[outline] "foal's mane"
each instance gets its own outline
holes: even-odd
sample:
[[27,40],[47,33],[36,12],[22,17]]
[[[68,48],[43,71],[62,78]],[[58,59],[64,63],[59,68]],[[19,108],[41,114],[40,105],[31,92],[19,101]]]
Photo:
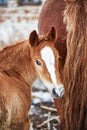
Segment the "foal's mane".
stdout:
[[19,48],[23,47],[21,46],[22,44],[24,48],[25,45],[26,47],[26,43],[28,40],[23,41],[25,40],[21,41],[5,46],[0,48],[0,57],[2,53],[3,54],[5,52],[9,52],[15,49],[16,51],[20,49]]
[[39,43],[42,43],[46,41],[49,41],[48,37],[40,36],[39,41]]

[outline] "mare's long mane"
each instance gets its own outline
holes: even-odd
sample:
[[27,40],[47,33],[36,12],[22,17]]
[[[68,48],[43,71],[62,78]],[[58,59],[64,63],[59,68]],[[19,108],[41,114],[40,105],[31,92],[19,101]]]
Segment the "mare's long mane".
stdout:
[[[66,7],[65,12],[65,16],[64,20],[67,25],[68,36],[67,37],[67,56],[64,71],[64,80],[66,88],[66,99],[65,97],[66,102],[65,107],[65,114],[66,130],[82,130],[82,129],[86,130],[87,128],[87,89],[87,1],[85,0],[78,0],[74,2],[69,2]],[[71,126],[71,127],[69,126],[70,124]]]

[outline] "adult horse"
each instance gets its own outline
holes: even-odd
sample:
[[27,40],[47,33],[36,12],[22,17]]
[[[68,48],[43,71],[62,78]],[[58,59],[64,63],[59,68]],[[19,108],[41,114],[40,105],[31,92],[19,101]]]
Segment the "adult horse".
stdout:
[[[65,16],[64,20],[67,26],[68,35],[67,38],[67,56],[65,66],[63,70],[63,74],[64,76],[63,78],[66,89],[65,101],[64,112],[65,117],[61,116],[63,115],[63,108],[61,113],[60,109],[63,104],[57,100],[56,103],[56,105],[60,115],[60,118],[63,123],[60,123],[61,127],[61,129],[70,130],[86,130],[87,128],[87,0],[65,0],[66,3]],[[61,44],[60,37],[61,37],[61,40],[64,38],[60,36],[61,35],[61,31],[63,35],[64,36],[65,29],[61,28],[63,27],[63,22],[61,18],[62,17],[61,12],[64,8],[63,9],[64,6],[59,3],[65,3],[61,0],[51,0],[53,1],[47,0],[42,10],[39,21],[39,30],[40,34],[46,32],[50,26],[54,24],[56,28],[58,31],[59,39],[57,39],[57,43],[56,45],[58,50],[61,52],[62,49],[59,48],[59,41],[61,46]],[[64,129],[62,126],[62,125],[65,124],[65,125]],[[65,123],[64,122],[64,117],[65,119]],[[61,47],[64,48],[64,46]],[[60,23],[61,21],[61,25]]]
[[[64,0],[46,0],[45,4],[44,4],[39,18],[38,27],[39,34],[43,34],[43,35],[47,33],[50,27],[54,26],[56,28],[57,32],[57,40],[55,42],[55,46],[57,49],[59,53],[61,58],[60,58],[59,62],[60,68],[60,72],[64,71],[63,70],[63,69],[65,62],[67,50],[66,47],[66,30],[65,26],[63,22],[63,12],[65,8],[65,5]],[[55,104],[58,111],[58,113],[60,116],[60,126],[62,130],[63,128],[64,121],[63,112],[63,106],[64,104],[62,99],[57,100],[59,99],[55,100]],[[63,79],[63,75],[61,72],[61,76]]]
[[64,83],[66,88],[65,101],[65,123],[65,129],[63,130],[87,130],[87,0],[65,0],[66,2],[66,8],[64,14],[64,20],[66,24],[66,28],[68,33],[67,36],[67,56],[65,65],[64,70],[64,74],[66,74],[66,76],[64,78]]
[[36,31],[31,32],[29,39],[29,41],[24,41],[11,45],[5,47],[0,50],[0,130],[29,130],[29,126],[28,113],[31,103],[31,86],[33,82],[36,78],[40,78],[47,87],[49,91],[54,98],[59,98],[63,96],[64,92],[64,86],[63,86],[59,70],[58,62],[59,56],[59,54],[55,48],[54,41],[55,41],[56,33],[54,28],[52,28],[46,36],[40,36],[40,38],[36,32]]

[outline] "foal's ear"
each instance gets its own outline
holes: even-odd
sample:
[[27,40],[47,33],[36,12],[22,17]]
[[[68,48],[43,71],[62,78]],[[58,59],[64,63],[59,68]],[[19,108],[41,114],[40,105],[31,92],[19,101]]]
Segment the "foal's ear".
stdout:
[[29,38],[29,42],[31,46],[36,46],[37,45],[39,40],[37,32],[35,30],[31,32]]
[[56,38],[56,31],[54,27],[52,27],[48,33],[47,36],[47,37],[52,43]]

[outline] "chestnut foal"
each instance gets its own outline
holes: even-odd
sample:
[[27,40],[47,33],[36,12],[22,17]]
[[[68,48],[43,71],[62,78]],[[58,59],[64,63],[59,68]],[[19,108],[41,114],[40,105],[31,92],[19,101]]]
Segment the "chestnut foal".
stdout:
[[58,61],[59,55],[57,51],[54,46],[54,42],[56,35],[55,29],[52,27],[47,36],[40,36],[40,38],[36,32],[37,31],[32,31],[29,38],[29,41],[24,41],[5,47],[0,50],[0,130],[29,130],[28,112],[30,108],[31,102],[31,87],[33,82],[36,78],[40,78],[42,81],[47,87],[49,91],[54,98],[60,98],[63,96],[64,92],[64,87],[62,83],[59,71]]

